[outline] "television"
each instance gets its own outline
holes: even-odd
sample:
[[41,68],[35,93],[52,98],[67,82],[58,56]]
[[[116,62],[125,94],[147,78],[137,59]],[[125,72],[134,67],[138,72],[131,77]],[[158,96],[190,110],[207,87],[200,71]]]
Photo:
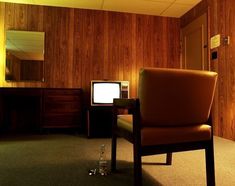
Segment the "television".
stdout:
[[98,80],[92,80],[91,83],[91,106],[112,106],[114,97],[115,98],[129,98],[129,82],[127,81],[116,81]]

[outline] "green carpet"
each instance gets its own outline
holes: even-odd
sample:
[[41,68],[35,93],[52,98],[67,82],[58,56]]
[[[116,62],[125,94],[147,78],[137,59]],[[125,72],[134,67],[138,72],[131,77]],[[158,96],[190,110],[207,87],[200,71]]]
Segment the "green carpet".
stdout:
[[[117,165],[118,171],[107,176],[96,175],[92,176],[88,176],[88,170],[97,168],[100,144],[105,144],[107,149],[107,159],[110,160],[110,149],[111,139],[91,139],[78,135],[48,134],[50,135],[41,135],[9,136],[0,138],[0,186],[100,186],[108,186],[133,185],[132,145],[123,139],[118,139],[118,161]],[[173,166],[167,166],[162,164],[165,160],[165,155],[148,156],[143,158],[143,182],[145,186],[162,185],[206,185],[204,152],[201,150],[173,154]],[[235,185],[235,142],[216,137],[215,138],[216,183],[220,186],[226,186]]]

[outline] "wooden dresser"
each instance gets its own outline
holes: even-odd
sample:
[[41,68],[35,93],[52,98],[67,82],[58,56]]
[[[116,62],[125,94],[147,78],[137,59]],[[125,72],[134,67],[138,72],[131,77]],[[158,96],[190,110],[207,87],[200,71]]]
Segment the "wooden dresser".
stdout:
[[78,129],[82,127],[82,113],[83,107],[82,100],[82,89],[50,88],[0,88],[0,131],[39,131],[46,128],[74,128]]

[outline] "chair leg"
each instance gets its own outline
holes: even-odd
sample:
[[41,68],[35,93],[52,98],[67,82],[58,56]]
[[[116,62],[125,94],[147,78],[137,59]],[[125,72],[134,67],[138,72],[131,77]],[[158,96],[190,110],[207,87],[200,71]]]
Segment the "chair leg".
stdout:
[[134,155],[134,186],[142,186],[142,164],[140,151],[138,146],[137,148],[138,145],[134,144],[134,153],[133,151]]
[[215,175],[214,158],[214,154],[213,141],[210,141],[205,150],[206,162],[206,170],[207,182],[207,186],[215,186]]
[[115,132],[113,132],[112,137],[112,145],[111,149],[112,147],[111,156],[111,171],[115,171],[116,169],[116,155],[117,141],[117,134],[116,136]]
[[166,163],[167,165],[171,165],[172,163],[172,153],[167,153],[166,158]]

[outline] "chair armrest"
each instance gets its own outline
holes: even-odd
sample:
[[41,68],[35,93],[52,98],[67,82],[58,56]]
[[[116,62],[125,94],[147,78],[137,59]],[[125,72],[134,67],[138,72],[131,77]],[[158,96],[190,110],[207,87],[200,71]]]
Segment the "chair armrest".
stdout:
[[132,109],[136,108],[137,104],[137,100],[139,99],[114,99],[113,102],[113,106],[117,108],[128,109]]
[[133,113],[134,109],[135,111],[138,105],[139,105],[138,102],[139,104],[139,99],[135,99],[131,98],[133,99],[114,99],[113,102],[113,106],[114,110],[121,109],[128,110],[129,115],[130,114]]

